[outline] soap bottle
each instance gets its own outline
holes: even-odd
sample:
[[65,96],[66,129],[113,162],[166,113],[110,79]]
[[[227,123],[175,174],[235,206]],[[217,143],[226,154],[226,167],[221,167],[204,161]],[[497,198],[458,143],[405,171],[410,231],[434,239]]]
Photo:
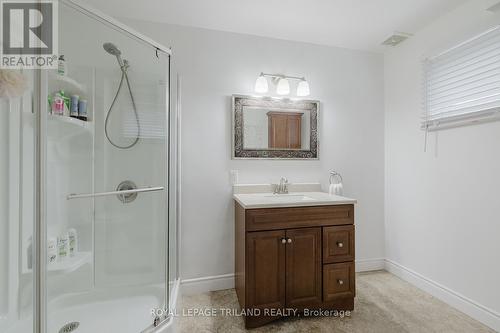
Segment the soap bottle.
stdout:
[[61,90],[60,89],[59,94],[63,100],[63,115],[69,117],[70,115],[70,108],[71,100],[66,94],[64,90]]
[[32,248],[33,250],[32,241],[32,236],[30,236],[28,240],[27,255],[27,267],[28,269],[32,269],[33,265],[33,257]]
[[69,250],[69,256],[74,257],[77,251],[78,251],[78,247],[77,232],[75,229],[72,228],[68,230]]
[[62,76],[66,76],[67,74],[67,67],[66,62],[64,56],[65,55],[60,55],[58,61],[58,66],[57,73]]
[[68,234],[67,233],[60,235],[57,240],[58,256],[59,260],[65,260],[68,255],[69,251],[69,247]]
[[57,239],[53,237],[47,240],[47,261],[49,264],[57,261],[58,255],[57,257],[58,252]]

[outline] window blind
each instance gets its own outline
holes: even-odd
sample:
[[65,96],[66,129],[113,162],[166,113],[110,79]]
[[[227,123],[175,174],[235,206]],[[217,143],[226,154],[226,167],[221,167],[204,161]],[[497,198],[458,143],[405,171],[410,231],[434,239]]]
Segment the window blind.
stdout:
[[425,96],[425,109],[422,127],[427,129],[445,123],[461,122],[469,120],[476,121],[480,118],[490,117],[498,117],[500,109],[500,26],[490,30],[424,62]]

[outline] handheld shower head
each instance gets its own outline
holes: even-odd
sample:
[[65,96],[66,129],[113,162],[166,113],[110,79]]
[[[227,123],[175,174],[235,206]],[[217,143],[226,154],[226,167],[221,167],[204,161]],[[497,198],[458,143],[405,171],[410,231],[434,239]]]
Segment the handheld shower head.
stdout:
[[119,66],[122,67],[124,66],[124,63],[121,57],[121,52],[118,48],[117,46],[110,42],[107,42],[103,44],[103,46],[104,50],[110,54],[115,56],[117,59]]
[[104,50],[112,55],[117,56],[121,55],[121,52],[113,43],[107,42],[103,44],[103,46]]

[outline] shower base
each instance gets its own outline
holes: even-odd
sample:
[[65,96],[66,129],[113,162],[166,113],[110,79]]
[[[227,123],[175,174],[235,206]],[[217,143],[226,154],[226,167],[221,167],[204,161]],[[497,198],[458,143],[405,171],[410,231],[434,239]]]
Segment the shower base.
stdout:
[[[139,333],[152,324],[151,307],[162,303],[164,290],[160,287],[144,287],[142,288],[128,288],[124,290],[100,291],[79,294],[65,295],[54,300],[49,303],[48,312],[47,333],[58,333],[64,325],[74,322],[80,323],[71,333],[94,333],[98,332],[121,333]],[[20,321],[4,333],[32,333],[32,320]],[[174,321],[172,320],[166,324],[162,325],[156,332],[160,333],[167,333],[174,332]],[[179,283],[174,283],[171,301],[171,306],[175,306]]]

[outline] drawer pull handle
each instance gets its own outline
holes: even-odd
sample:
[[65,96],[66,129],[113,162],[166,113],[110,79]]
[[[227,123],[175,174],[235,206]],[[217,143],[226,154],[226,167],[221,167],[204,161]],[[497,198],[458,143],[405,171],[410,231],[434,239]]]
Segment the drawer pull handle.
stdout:
[[287,241],[288,243],[292,243],[292,239],[290,238],[288,238]]
[[341,242],[337,242],[337,246],[340,248],[343,248],[344,244]]
[[339,279],[338,281],[337,281],[339,285],[343,285],[344,283],[344,281]]
[[281,242],[282,244],[286,244],[287,240],[285,238],[281,238]]

